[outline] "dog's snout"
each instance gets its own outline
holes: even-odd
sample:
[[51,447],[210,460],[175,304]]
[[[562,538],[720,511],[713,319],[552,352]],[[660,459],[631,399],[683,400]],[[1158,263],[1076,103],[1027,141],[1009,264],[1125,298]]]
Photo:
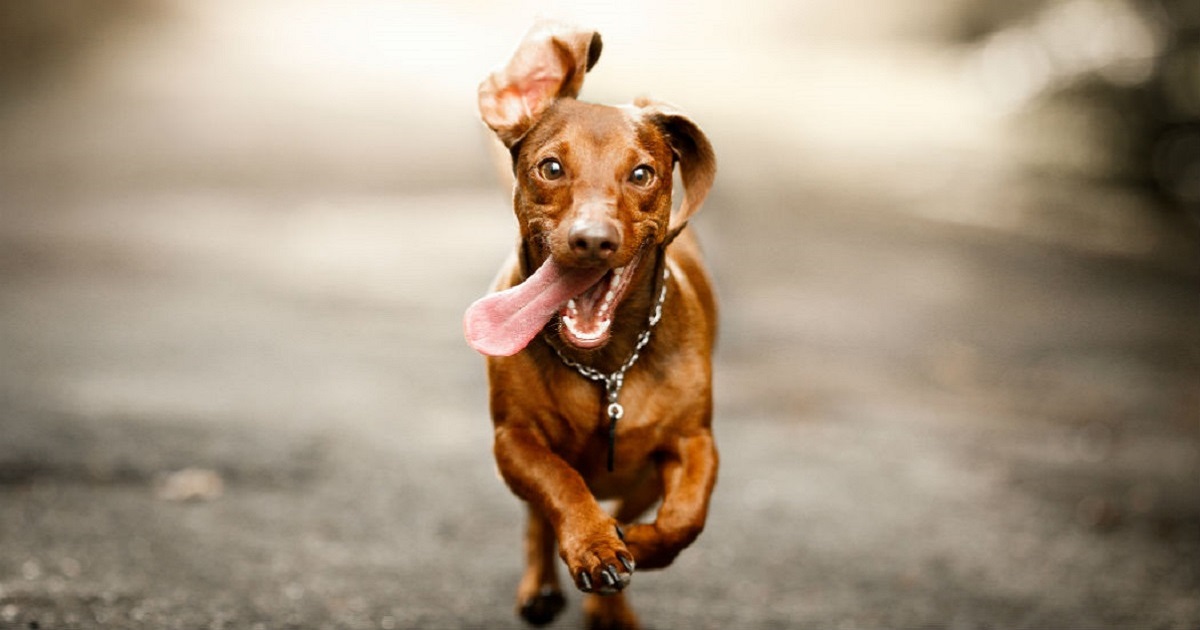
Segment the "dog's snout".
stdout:
[[579,220],[572,224],[568,234],[568,239],[572,252],[578,256],[603,260],[608,258],[618,250],[621,244],[621,236],[618,228],[612,220]]

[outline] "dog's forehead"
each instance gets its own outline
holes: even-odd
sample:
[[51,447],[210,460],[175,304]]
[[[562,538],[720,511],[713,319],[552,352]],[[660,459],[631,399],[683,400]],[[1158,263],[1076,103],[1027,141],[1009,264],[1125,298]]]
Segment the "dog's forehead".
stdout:
[[530,135],[538,143],[561,139],[571,143],[576,150],[588,147],[608,151],[620,146],[638,146],[647,151],[658,151],[662,142],[654,126],[643,118],[641,109],[634,106],[612,106],[582,102],[571,99],[562,99],[546,112]]

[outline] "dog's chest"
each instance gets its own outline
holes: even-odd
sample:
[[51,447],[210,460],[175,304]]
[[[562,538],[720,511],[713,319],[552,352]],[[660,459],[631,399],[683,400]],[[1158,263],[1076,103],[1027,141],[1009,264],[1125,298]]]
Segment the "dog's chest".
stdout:
[[686,403],[664,388],[655,388],[650,380],[639,373],[630,375],[620,393],[621,416],[614,424],[607,411],[608,405],[603,384],[571,374],[563,385],[554,389],[561,431],[552,447],[582,471],[594,468],[606,469],[609,449],[614,448],[614,466],[618,469],[638,466],[649,459],[654,452],[663,448],[671,441],[680,406]]

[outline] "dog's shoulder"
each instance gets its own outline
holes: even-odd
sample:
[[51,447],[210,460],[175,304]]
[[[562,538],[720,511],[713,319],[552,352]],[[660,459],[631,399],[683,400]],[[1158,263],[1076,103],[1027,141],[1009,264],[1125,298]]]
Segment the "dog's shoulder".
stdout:
[[667,262],[678,288],[688,301],[699,309],[690,316],[694,327],[702,323],[710,346],[715,342],[718,312],[718,305],[713,281],[704,262],[704,258],[699,242],[695,237],[692,229],[688,228],[683,231],[667,250]]

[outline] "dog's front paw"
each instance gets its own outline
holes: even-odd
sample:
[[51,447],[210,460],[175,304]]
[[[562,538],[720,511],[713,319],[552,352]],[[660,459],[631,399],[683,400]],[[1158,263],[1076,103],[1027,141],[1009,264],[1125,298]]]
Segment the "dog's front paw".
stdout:
[[624,527],[624,541],[628,550],[641,568],[650,569],[660,569],[670,565],[681,551],[696,539],[699,530],[665,531],[655,524],[632,524]]
[[607,595],[615,594],[629,585],[635,567],[633,558],[620,537],[619,530],[613,521],[572,536],[564,536],[561,547],[562,556],[578,588],[583,592]]

